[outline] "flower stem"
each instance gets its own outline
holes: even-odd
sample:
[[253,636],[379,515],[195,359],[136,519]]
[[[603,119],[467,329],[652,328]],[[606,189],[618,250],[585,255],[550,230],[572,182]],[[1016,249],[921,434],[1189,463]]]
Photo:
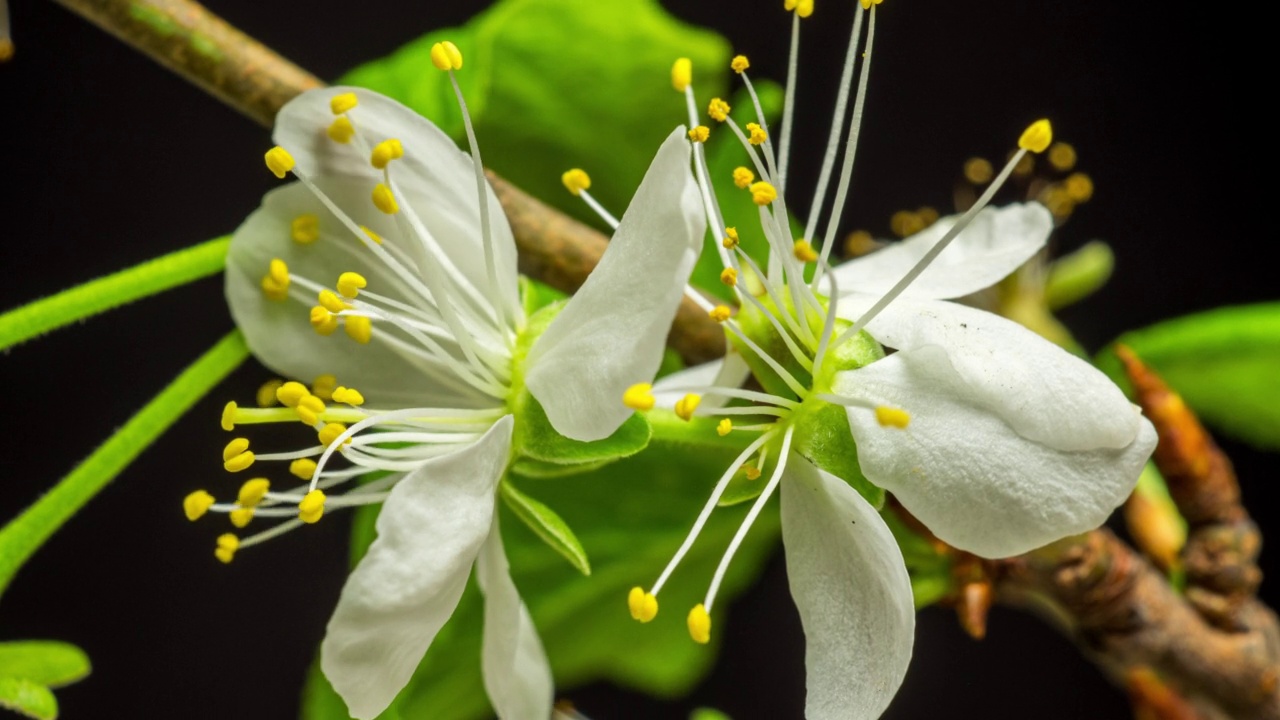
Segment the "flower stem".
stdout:
[[35,301],[0,315],[0,350],[77,321],[122,305],[216,273],[223,269],[230,237],[223,237],[152,259],[135,266],[77,286],[52,296]]
[[119,430],[51,490],[0,531],[0,594],[4,590],[20,567],[51,535],[210,390],[248,357],[248,350],[240,331],[232,331],[186,369]]

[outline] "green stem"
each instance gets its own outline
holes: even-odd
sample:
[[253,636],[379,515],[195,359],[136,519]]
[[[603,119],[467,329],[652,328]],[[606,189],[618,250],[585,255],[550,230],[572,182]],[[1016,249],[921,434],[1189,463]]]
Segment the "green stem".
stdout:
[[0,593],[4,590],[20,567],[51,535],[210,390],[248,357],[248,350],[240,331],[232,331],[185,370],[119,430],[51,490],[0,531]]
[[0,315],[0,351],[44,333],[144,297],[215,274],[223,269],[230,237],[223,237],[159,257],[25,305]]

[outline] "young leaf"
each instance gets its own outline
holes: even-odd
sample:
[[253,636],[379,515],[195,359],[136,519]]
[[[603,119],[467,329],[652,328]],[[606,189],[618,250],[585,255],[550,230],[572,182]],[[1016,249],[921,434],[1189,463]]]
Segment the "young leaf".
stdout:
[[58,715],[58,707],[55,697],[48,688],[25,678],[0,677],[0,708],[6,708],[37,720],[55,720]]
[[[1280,449],[1280,383],[1276,380],[1280,367],[1280,302],[1221,308],[1168,321],[1122,335],[1116,342],[1127,345],[1146,363],[1155,369],[1203,419],[1225,433],[1267,449]],[[1098,366],[1122,387],[1129,387],[1124,372],[1112,349],[1108,347],[1098,355]]]
[[32,640],[0,643],[0,677],[22,678],[46,686],[59,686],[78,681],[88,675],[91,669],[89,659],[81,649],[65,642]]
[[578,571],[587,576],[591,574],[590,564],[585,551],[570,527],[551,508],[521,492],[507,479],[500,484],[500,493],[509,508],[540,538],[572,564]]

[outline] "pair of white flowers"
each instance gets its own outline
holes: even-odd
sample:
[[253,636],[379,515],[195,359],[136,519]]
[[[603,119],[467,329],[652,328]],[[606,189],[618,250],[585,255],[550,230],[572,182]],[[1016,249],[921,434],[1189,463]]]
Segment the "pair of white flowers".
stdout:
[[[276,419],[301,420],[318,431],[319,444],[296,452],[254,455],[234,441],[224,454],[228,469],[242,471],[258,460],[290,461],[290,470],[309,482],[293,491],[271,492],[263,482],[243,490],[236,503],[196,502],[206,509],[256,516],[300,516],[243,540],[220,540],[220,557],[319,518],[326,508],[382,502],[376,539],[349,578],[321,648],[321,667],[352,713],[363,719],[384,711],[452,613],[474,567],[486,603],[483,650],[485,688],[500,717],[545,718],[552,703],[552,676],[535,628],[512,582],[497,525],[495,496],[510,463],[520,452],[523,429],[516,420],[525,389],[536,399],[556,431],[582,442],[610,436],[632,412],[620,401],[629,386],[653,381],[669,326],[699,252],[710,214],[722,226],[707,183],[694,181],[689,143],[680,127],[663,143],[597,269],[544,330],[530,331],[517,283],[515,243],[500,207],[482,174],[473,134],[470,158],[443,134],[403,105],[364,90],[346,88],[307,92],[281,110],[268,166],[299,181],[269,194],[231,243],[226,290],[237,323],[260,361],[290,378],[310,378],[331,373],[345,386],[323,393],[295,386],[278,394],[289,410],[244,411],[231,407],[223,425]],[[844,264],[806,288],[785,253],[782,194],[759,203],[766,234],[775,233],[768,274],[754,268],[757,278],[787,298],[752,301],[781,334],[817,346],[794,353],[816,382],[804,389],[815,401],[844,407],[861,474],[894,495],[941,538],[961,549],[996,558],[1097,526],[1128,493],[1155,441],[1151,428],[1101,373],[1011,322],[943,299],[963,296],[996,282],[1044,246],[1052,221],[1037,205],[984,212],[887,307],[870,309],[941,240],[955,218],[865,259]],[[749,518],[779,488],[788,574],[806,631],[809,717],[876,717],[897,691],[911,654],[915,621],[911,589],[900,552],[876,508],[843,479],[800,451],[799,402],[781,397],[777,425],[759,428],[753,452],[773,448],[773,472]],[[863,342],[864,335],[831,339],[838,320],[843,331],[860,322],[875,340],[898,351],[859,367],[836,367],[840,340]],[[739,390],[736,363],[694,369],[658,384],[662,389],[704,383],[710,374],[722,384],[706,391],[737,399],[758,400]],[[375,470],[385,474],[342,495],[323,492]],[[437,65],[451,72],[462,65],[451,45],[441,50]],[[750,348],[750,338],[738,338],[755,359],[788,374],[767,352]],[[733,414],[733,409],[708,402],[698,414]],[[725,270],[751,274],[730,250]],[[817,334],[808,326],[811,309],[827,325]],[[732,473],[726,473],[703,515],[710,511]],[[779,181],[772,156],[761,176]],[[694,170],[706,171],[700,152],[692,153]],[[831,365],[829,383],[812,363]]]

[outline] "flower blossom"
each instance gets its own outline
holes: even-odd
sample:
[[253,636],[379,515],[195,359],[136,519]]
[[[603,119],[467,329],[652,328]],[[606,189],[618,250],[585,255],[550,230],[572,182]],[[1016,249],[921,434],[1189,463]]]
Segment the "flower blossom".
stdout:
[[[772,494],[780,494],[782,533],[791,590],[806,633],[807,718],[872,718],[887,708],[905,674],[913,646],[914,608],[910,583],[900,550],[877,510],[886,489],[946,542],[989,558],[1012,555],[1097,526],[1128,495],[1156,441],[1152,427],[1102,373],[1022,327],[996,315],[944,301],[980,290],[1007,275],[1043,247],[1053,226],[1050,214],[1039,204],[986,208],[1019,159],[1048,147],[1053,134],[1045,119],[1026,128],[1010,161],[972,208],[886,250],[832,269],[827,262],[847,196],[863,107],[879,0],[862,0],[857,11],[828,147],[803,236],[792,235],[785,191],[791,105],[786,105],[776,148],[747,75],[748,60],[740,55],[732,61],[755,105],[758,122],[739,128],[723,99],[712,99],[707,114],[738,138],[753,162],[733,172],[733,182],[752,197],[771,252],[763,269],[743,250],[716,201],[701,142],[711,134],[705,127],[694,133],[695,171],[709,218],[720,231],[721,280],[738,299],[738,310],[695,297],[725,329],[733,349],[725,361],[666,377],[654,388],[640,381],[622,397],[628,407],[665,406],[685,421],[708,417],[718,433],[751,438],[714,486],[691,531],[652,586],[633,588],[627,601],[633,618],[646,623],[658,613],[658,596],[718,505],[753,502],[709,583],[706,597],[686,617],[694,641],[709,642],[712,606],[730,561]],[[864,58],[832,206],[819,251],[814,238],[844,130],[853,69],[857,57]],[[678,61],[672,79],[686,97],[691,126],[698,123],[688,61]],[[798,27],[813,4],[788,2],[794,13],[788,95],[795,86]],[[763,390],[741,388],[749,368]]]
[[[218,503],[204,490],[185,499],[188,517],[224,511],[238,528],[261,516],[284,521],[243,540],[230,533],[218,538],[217,557],[227,563],[236,552],[320,519],[326,510],[381,502],[376,538],[346,582],[321,647],[321,669],[356,718],[372,718],[389,707],[456,606],[473,569],[486,601],[482,658],[486,691],[500,717],[546,717],[552,705],[552,674],[540,640],[509,573],[494,500],[511,461],[520,456],[537,405],[556,432],[578,442],[606,438],[633,414],[615,400],[633,377],[656,374],[664,341],[705,231],[705,218],[690,171],[690,146],[681,127],[663,142],[598,267],[573,299],[530,316],[521,301],[513,233],[487,180],[462,94],[453,80],[469,136],[470,156],[431,123],[393,100],[363,89],[335,88],[306,92],[280,110],[266,164],[281,178],[291,172],[298,181],[270,192],[235,234],[229,253],[226,290],[232,314],[257,358],[286,377],[318,379],[311,389],[296,381],[264,387],[265,405],[276,399],[284,406],[250,410],[229,404],[223,414],[223,429],[262,422],[302,422],[317,440],[294,452],[253,453],[246,438],[233,439],[224,452],[225,469],[239,473],[262,461],[281,461],[303,482],[295,489],[275,491],[266,477],[248,480],[234,502]],[[443,42],[432,50],[432,61],[452,77],[463,61],[455,46]],[[334,490],[372,471],[380,474],[340,495]]]

